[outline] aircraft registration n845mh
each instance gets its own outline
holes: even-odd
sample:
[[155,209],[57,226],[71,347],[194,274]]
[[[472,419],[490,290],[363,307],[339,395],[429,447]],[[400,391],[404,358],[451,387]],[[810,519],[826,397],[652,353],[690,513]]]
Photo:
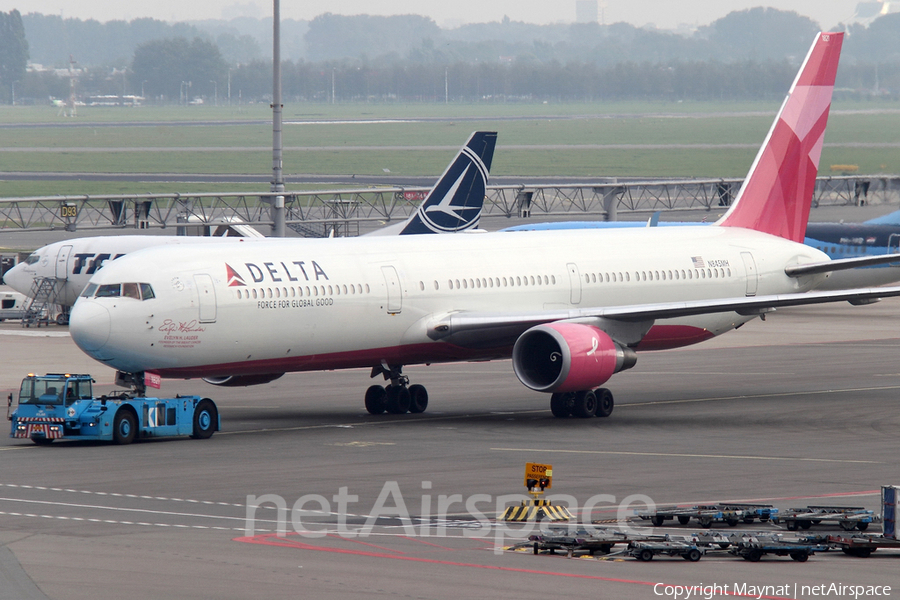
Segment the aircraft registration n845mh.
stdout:
[[153,248],[132,253],[98,270],[72,310],[70,329],[74,341],[90,356],[123,372],[140,389],[147,373],[174,378],[200,377],[222,386],[266,383],[287,372],[365,367],[391,381],[388,386],[372,385],[364,396],[370,413],[422,412],[428,404],[428,392],[401,374],[404,364],[511,358],[515,374],[526,387],[551,394],[551,410],[555,416],[609,416],[614,406],[611,392],[601,386],[617,372],[634,366],[639,351],[680,347],[714,337],[778,307],[847,300],[858,305],[900,294],[900,287],[816,292],[814,288],[839,266],[803,242],[843,35],[819,33],[732,208],[713,226],[601,230],[510,232],[315,240],[265,240],[225,245]]

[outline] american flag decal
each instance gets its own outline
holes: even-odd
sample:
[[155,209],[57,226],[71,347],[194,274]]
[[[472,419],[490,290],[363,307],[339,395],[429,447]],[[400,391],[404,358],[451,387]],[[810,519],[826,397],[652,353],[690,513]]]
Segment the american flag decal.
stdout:
[[695,257],[691,257],[692,262],[694,268],[701,269],[705,268],[705,263],[702,257],[697,256]]

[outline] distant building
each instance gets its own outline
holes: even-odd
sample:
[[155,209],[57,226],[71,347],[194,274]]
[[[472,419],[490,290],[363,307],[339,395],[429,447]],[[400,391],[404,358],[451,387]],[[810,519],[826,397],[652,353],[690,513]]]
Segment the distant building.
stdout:
[[575,8],[576,23],[594,23],[598,22],[598,0],[576,0]]

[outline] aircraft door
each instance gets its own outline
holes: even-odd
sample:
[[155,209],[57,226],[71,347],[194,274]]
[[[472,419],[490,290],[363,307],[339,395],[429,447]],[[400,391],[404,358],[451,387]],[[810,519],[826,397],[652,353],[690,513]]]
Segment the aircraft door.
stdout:
[[55,268],[55,278],[63,280],[67,280],[69,271],[68,266],[69,260],[73,249],[73,245],[66,245],[60,248],[56,261]]
[[385,281],[387,298],[387,303],[386,312],[390,314],[399,314],[402,309],[402,290],[398,274],[395,267],[389,265],[380,267]]
[[215,322],[217,317],[217,304],[214,285],[211,276],[207,274],[195,274],[194,279],[198,295],[199,307],[199,322],[204,323]]
[[891,234],[888,241],[887,254],[900,253],[900,234]]
[[746,276],[746,288],[745,295],[749,297],[757,295],[758,285],[758,274],[754,258],[750,252],[741,252],[741,256],[744,264]]
[[572,263],[568,263],[567,267],[569,276],[570,286],[570,302],[574,305],[580,304],[582,296],[582,291],[580,273],[576,264]]

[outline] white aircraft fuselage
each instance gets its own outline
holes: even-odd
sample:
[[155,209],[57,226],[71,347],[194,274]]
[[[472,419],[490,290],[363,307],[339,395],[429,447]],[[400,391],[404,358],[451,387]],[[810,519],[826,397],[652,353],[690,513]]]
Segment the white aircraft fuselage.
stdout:
[[[136,281],[151,284],[155,298],[143,301],[130,298],[80,298],[72,334],[81,348],[99,361],[126,372],[154,371],[169,377],[261,374],[326,369],[509,357],[513,346],[502,336],[477,334],[461,343],[444,339],[434,327],[455,312],[525,314],[590,307],[617,307],[799,292],[812,288],[825,276],[787,277],[784,265],[822,262],[828,257],[807,246],[748,229],[701,226],[651,230],[559,231],[392,237],[378,239],[268,240],[265,244],[235,243],[220,247],[156,248],[150,265],[140,251],[106,265],[91,281],[98,286]],[[637,348],[662,349],[692,344],[728,331],[754,317],[726,312],[660,320]]]

